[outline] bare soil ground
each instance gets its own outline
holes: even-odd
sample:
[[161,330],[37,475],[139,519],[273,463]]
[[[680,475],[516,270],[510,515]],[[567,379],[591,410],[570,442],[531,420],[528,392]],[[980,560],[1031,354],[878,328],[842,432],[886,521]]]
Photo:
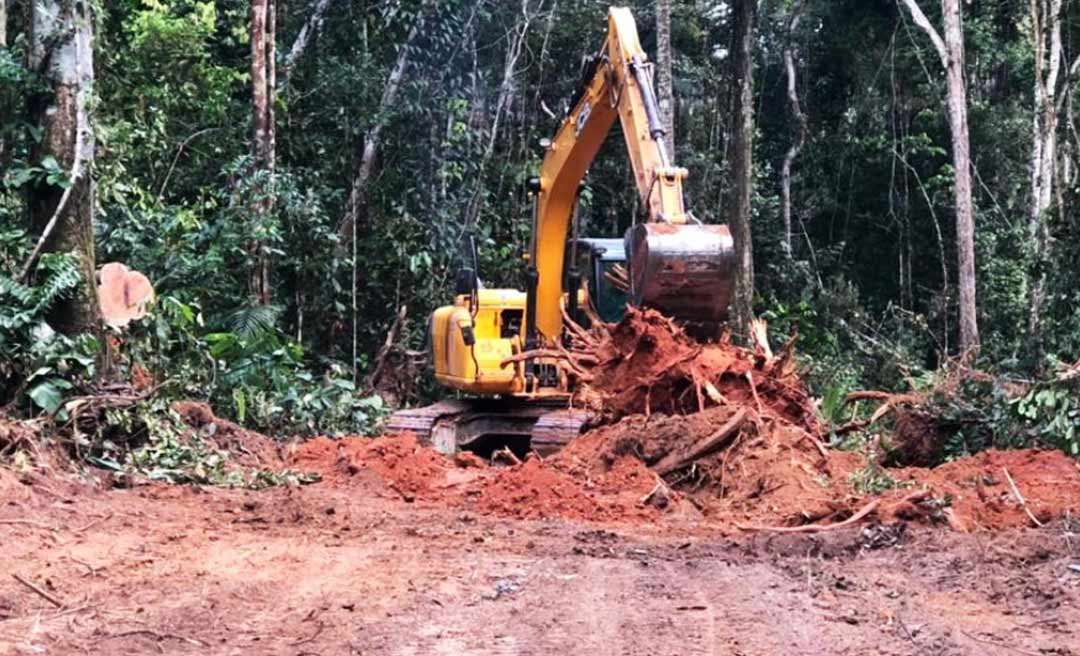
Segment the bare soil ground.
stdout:
[[[674,520],[605,522],[492,516],[425,499],[408,502],[369,469],[354,476],[371,484],[321,484],[259,492],[150,485],[114,490],[37,475],[17,477],[0,469],[0,654],[709,654],[713,655],[818,654],[1080,654],[1080,535],[1067,519],[1042,528],[968,533],[908,524],[868,524],[818,535],[752,534],[730,537]],[[40,587],[59,607],[14,579],[14,574]]]
[[604,421],[554,455],[494,466],[469,453],[447,458],[408,434],[311,440],[289,446],[219,418],[199,402],[173,405],[193,434],[227,454],[231,467],[316,472],[321,483],[253,491],[151,484],[131,473],[112,477],[84,467],[20,422],[0,423],[0,445],[28,446],[48,467],[17,475],[0,467],[0,654],[547,654],[630,655],[917,654],[1080,655],[1080,463],[1056,450],[988,451],[931,468],[884,468],[865,454],[826,449],[812,399],[796,373],[791,340],[775,356],[765,343],[750,351],[726,342],[700,346],[656,312],[631,312],[619,326],[578,329],[566,366],[585,383],[575,403],[591,407]]

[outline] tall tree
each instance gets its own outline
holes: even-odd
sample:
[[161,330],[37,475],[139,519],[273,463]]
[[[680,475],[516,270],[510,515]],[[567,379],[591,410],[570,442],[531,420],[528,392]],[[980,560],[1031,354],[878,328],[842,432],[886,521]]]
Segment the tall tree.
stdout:
[[399,48],[397,58],[384,86],[378,109],[374,114],[376,118],[365,133],[359,162],[346,203],[344,214],[338,226],[338,230],[342,244],[348,243],[352,238],[355,227],[360,217],[366,210],[369,185],[375,169],[375,160],[384,126],[384,116],[396,99],[408,66],[410,51],[423,23],[423,16],[419,15],[410,29],[404,41]]
[[[258,226],[265,226],[274,208],[274,196],[276,155],[276,125],[275,114],[276,92],[276,0],[253,0],[251,8],[250,35],[251,55],[252,119],[251,157],[254,175],[258,181],[254,186],[253,212]],[[270,259],[265,243],[257,238],[250,243],[250,290],[252,298],[257,304],[268,305],[271,299],[270,276]]]
[[6,47],[7,43],[7,8],[6,4],[7,0],[0,0],[0,47]]
[[728,219],[732,230],[736,255],[736,275],[732,313],[735,334],[741,338],[748,335],[753,315],[754,274],[751,226],[751,202],[753,191],[753,147],[754,125],[753,94],[753,49],[758,9],[758,0],[737,0],[733,4],[734,23],[732,57],[731,107],[732,126],[728,152],[731,179],[728,194]]
[[802,0],[796,0],[787,19],[786,34],[787,42],[783,51],[783,59],[786,78],[787,96],[795,126],[793,140],[786,153],[781,168],[781,204],[783,223],[782,247],[785,257],[792,258],[792,217],[791,188],[792,166],[805,144],[807,124],[807,119],[802,110],[797,90],[796,51],[794,43],[796,31],[802,16],[803,4]]
[[657,0],[656,9],[657,53],[657,82],[658,102],[663,118],[667,144],[671,155],[674,161],[676,148],[675,129],[675,108],[673,88],[673,56],[671,42],[671,0]]
[[79,257],[84,279],[78,291],[60,305],[51,318],[56,329],[67,334],[98,331],[98,306],[94,281],[95,261],[93,222],[94,192],[92,173],[95,141],[91,123],[90,110],[94,77],[91,3],[72,0],[34,0],[31,7],[28,66],[46,82],[46,90],[31,99],[30,115],[41,128],[40,140],[33,148],[32,159],[39,162],[51,157],[70,174],[63,186],[41,183],[32,190],[29,204],[31,225],[40,236],[34,250],[22,271],[22,278],[28,276],[38,255],[43,252],[73,252]]
[[954,194],[958,268],[960,346],[962,355],[971,355],[979,346],[975,276],[974,223],[966,83],[964,75],[965,57],[962,14],[960,0],[941,0],[941,7],[944,37],[935,28],[915,0],[902,0],[916,25],[926,33],[934,45],[946,74],[947,111],[949,119],[955,173]]
[[[1031,164],[1031,200],[1029,208],[1028,231],[1034,264],[1029,274],[1029,306],[1028,325],[1029,349],[1037,361],[1041,359],[1043,348],[1042,321],[1046,299],[1048,249],[1050,240],[1047,214],[1056,195],[1060,198],[1060,189],[1057,184],[1058,162],[1058,144],[1057,137],[1059,101],[1059,91],[1068,92],[1068,80],[1076,70],[1071,70],[1065,76],[1061,75],[1063,56],[1062,36],[1063,0],[1030,0],[1034,57],[1034,92]],[[1059,90],[1059,79],[1064,79],[1065,89]],[[1080,64],[1079,57],[1073,69]]]

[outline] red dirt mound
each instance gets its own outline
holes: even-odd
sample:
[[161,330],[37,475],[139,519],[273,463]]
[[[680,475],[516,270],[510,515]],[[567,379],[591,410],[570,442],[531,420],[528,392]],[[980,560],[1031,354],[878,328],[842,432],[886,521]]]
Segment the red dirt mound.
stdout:
[[406,500],[439,498],[446,483],[446,473],[455,468],[453,462],[430,447],[421,446],[413,435],[405,434],[376,438],[348,437],[337,440],[319,437],[300,445],[293,456],[294,466],[319,472],[327,480],[334,484],[340,485],[363,481],[355,476],[365,470],[373,472],[393,490]]
[[1009,527],[1030,526],[1035,524],[1025,511],[1017,495],[1022,496],[1027,508],[1040,523],[1048,523],[1063,517],[1080,517],[1080,463],[1059,451],[1027,449],[1012,451],[991,450],[947,463],[933,469],[911,468],[896,470],[894,478],[916,487],[923,486],[929,489],[937,504],[901,509],[897,513],[902,519],[930,516],[945,520],[958,530],[995,530]]
[[494,475],[480,480],[468,492],[476,497],[475,508],[481,512],[525,518],[556,517],[595,520],[628,520],[652,518],[656,516],[655,510],[642,499],[655,485],[655,478],[640,462],[630,458],[621,459],[608,471],[595,480],[588,478],[578,478],[542,462],[537,458],[530,458],[516,467],[494,471]]
[[317,438],[300,445],[293,456],[293,466],[319,472],[330,485],[364,485],[372,482],[364,474],[371,474],[406,501],[433,501],[462,507],[486,514],[505,515],[523,518],[558,517],[575,519],[612,520],[639,519],[656,515],[643,498],[655,485],[655,477],[640,461],[628,458],[595,477],[579,477],[534,457],[512,467],[496,468],[473,456],[460,454],[450,459],[429,447],[423,446],[410,434],[374,438],[350,437],[337,440]]

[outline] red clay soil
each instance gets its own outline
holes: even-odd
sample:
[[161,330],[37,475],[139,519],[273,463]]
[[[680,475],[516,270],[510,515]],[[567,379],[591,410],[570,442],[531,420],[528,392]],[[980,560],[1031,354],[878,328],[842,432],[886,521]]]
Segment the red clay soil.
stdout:
[[507,469],[496,470],[493,475],[482,478],[468,492],[476,497],[474,508],[482,513],[528,518],[560,517],[564,518],[609,521],[635,521],[656,519],[656,509],[641,500],[655,485],[655,477],[641,462],[631,458],[619,459],[611,469],[595,479],[588,478],[578,479],[535,458],[529,458],[523,464]]
[[337,440],[320,437],[301,444],[293,455],[293,466],[319,472],[330,484],[339,485],[367,483],[368,479],[356,476],[365,471],[372,471],[391,489],[407,501],[418,499],[430,500],[445,496],[446,474],[455,468],[454,462],[429,447],[421,447],[414,435],[406,434],[371,439],[360,437],[349,437]]
[[[590,332],[597,357],[578,400],[597,411],[603,422],[545,461],[535,457],[510,467],[489,467],[474,456],[444,457],[409,435],[331,441],[323,438],[301,445],[294,455],[292,466],[320,471],[331,485],[372,485],[382,485],[405,500],[448,505],[487,514],[524,518],[553,517],[605,521],[636,522],[687,518],[722,533],[746,527],[787,527],[842,522],[875,499],[853,483],[859,473],[897,482],[896,489],[880,497],[867,516],[867,520],[942,523],[964,531],[1033,525],[1003,477],[1007,468],[1040,523],[1070,516],[1080,511],[1080,468],[1063,453],[1035,451],[989,452],[931,469],[877,469],[863,454],[824,449],[813,402],[796,372],[790,343],[777,356],[737,347],[724,340],[717,344],[699,345],[661,315],[648,311],[630,311],[622,323]],[[739,412],[746,420],[721,443],[661,476],[653,470],[668,456],[683,454],[727,425]]]
[[[332,485],[280,486],[258,491],[142,482],[132,489],[70,482],[65,472],[18,474],[0,469],[0,654],[117,656],[176,655],[206,656],[505,655],[510,654],[741,655],[813,654],[817,656],[1080,654],[1080,577],[1070,568],[1080,561],[1080,544],[1058,525],[1052,530],[1010,530],[989,537],[945,531],[865,526],[818,535],[724,537],[699,531],[657,532],[651,524],[601,524],[479,516],[452,506],[421,507]],[[12,574],[54,598],[52,603]]]
[[[922,486],[931,490],[933,497],[949,503],[942,510],[945,520],[959,531],[998,530],[1010,527],[1031,527],[1035,523],[1024,510],[1017,496],[1017,492],[1022,496],[1028,509],[1038,522],[1047,524],[1064,517],[1080,517],[1080,463],[1059,451],[1027,449],[1011,451],[991,450],[947,463],[932,469],[910,468],[893,471],[893,478],[915,487]],[[1010,476],[1016,487],[1015,492],[1009,481]],[[916,515],[926,514],[916,509]],[[909,518],[900,513],[900,519]]]

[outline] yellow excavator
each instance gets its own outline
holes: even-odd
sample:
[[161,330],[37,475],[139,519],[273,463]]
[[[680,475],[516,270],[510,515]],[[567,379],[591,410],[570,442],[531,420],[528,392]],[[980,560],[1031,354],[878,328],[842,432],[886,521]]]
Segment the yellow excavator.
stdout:
[[[608,33],[602,48],[591,60],[553,138],[541,141],[544,154],[539,176],[528,181],[534,207],[531,242],[525,260],[526,290],[484,288],[478,279],[475,241],[469,240],[466,266],[459,271],[453,304],[436,309],[430,319],[429,336],[432,364],[437,383],[463,394],[426,407],[398,411],[389,419],[390,431],[411,431],[446,454],[464,448],[482,452],[507,445],[519,452],[531,449],[543,455],[556,450],[579,434],[589,421],[588,413],[568,407],[575,380],[555,360],[542,357],[510,362],[515,355],[540,351],[563,339],[564,314],[586,323],[588,316],[616,321],[627,303],[655,308],[679,320],[716,325],[726,317],[731,293],[735,260],[733,244],[727,225],[702,225],[684,206],[683,183],[688,171],[673,164],[652,82],[652,69],[640,45],[634,18],[627,8],[612,7],[608,14]],[[627,230],[622,240],[579,238],[577,228],[579,188],[585,175],[617,117],[620,122],[645,218]]]

